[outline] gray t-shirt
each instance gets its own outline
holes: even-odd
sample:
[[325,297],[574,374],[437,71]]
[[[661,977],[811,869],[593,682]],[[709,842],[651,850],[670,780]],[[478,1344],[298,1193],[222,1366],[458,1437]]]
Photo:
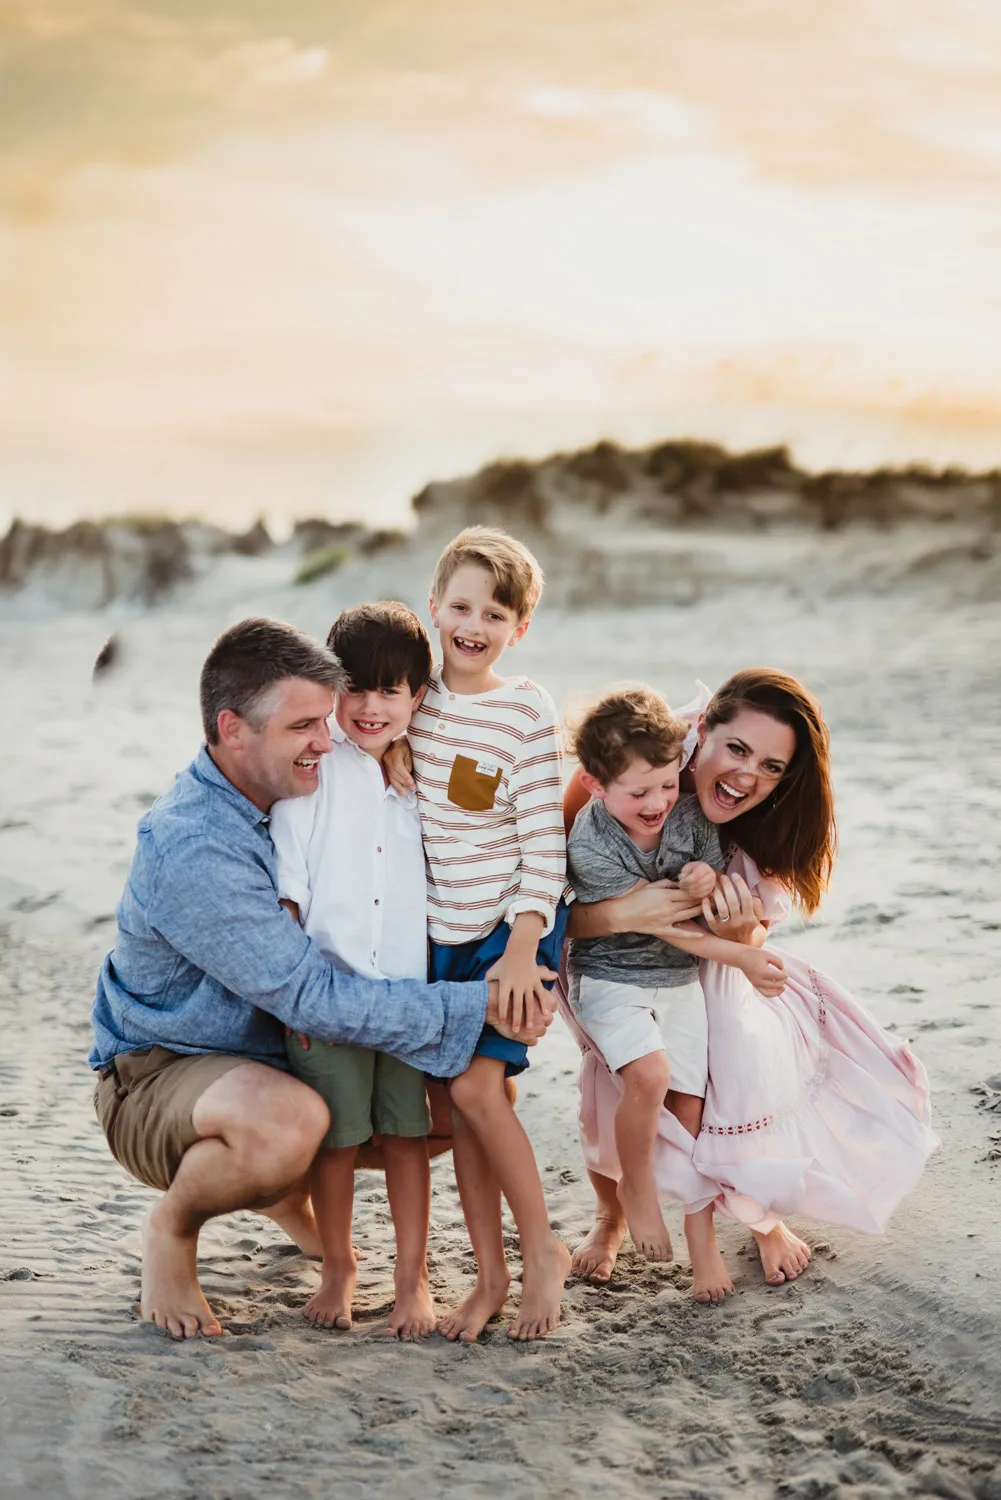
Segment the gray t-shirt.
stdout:
[[[641,881],[677,879],[684,864],[701,860],[720,871],[725,865],[716,829],[702,811],[696,794],[680,797],[665,822],[658,847],[648,852],[640,850],[599,798],[589,802],[577,816],[567,845],[568,875],[578,899],[587,905],[621,895]],[[653,936],[639,933],[622,933],[599,938],[574,940],[570,946],[569,965],[570,973],[648,988],[688,985],[697,977],[697,958]]]

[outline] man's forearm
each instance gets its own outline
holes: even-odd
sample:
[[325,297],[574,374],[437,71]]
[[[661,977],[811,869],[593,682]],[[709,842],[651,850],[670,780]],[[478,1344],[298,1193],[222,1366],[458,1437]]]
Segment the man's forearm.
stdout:
[[339,971],[323,959],[321,968],[296,990],[271,997],[265,1007],[292,1029],[324,1041],[358,1046],[390,1054],[416,1068],[440,1077],[453,1077],[466,1070],[483,1027],[487,1005],[487,983],[429,983],[407,979],[391,981],[366,979]]

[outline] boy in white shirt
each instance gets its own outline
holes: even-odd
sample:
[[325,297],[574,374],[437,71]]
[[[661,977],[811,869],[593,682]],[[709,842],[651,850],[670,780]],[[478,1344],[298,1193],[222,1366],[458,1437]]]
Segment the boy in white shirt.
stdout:
[[[566,923],[560,722],[549,694],[525,678],[499,678],[494,669],[504,651],[523,637],[542,591],[542,573],[528,549],[502,532],[473,526],[451,541],[436,566],[429,607],[441,643],[441,659],[409,729],[428,867],[431,976],[433,980],[497,979],[501,1018],[517,1029],[525,1016],[553,1006],[545,985],[556,978]],[[507,1200],[518,1227],[523,1263],[522,1306],[508,1333],[523,1340],[544,1336],[559,1322],[562,1288],[570,1267],[569,1253],[551,1228],[532,1146],[514,1111],[504,1080],[528,1066],[525,1046],[486,1027],[467,1072],[450,1081],[456,1180],[479,1271],[475,1290],[438,1325],[447,1338],[473,1341],[506,1301],[510,1279],[502,1238],[501,1193]]]
[[[428,636],[418,618],[402,604],[381,602],[344,611],[333,625],[326,644],[339,657],[350,679],[350,690],[337,695],[332,752],[319,760],[317,792],[275,804],[270,831],[277,851],[280,897],[331,961],[358,975],[387,979],[427,977],[426,875],[417,798],[390,787],[383,765],[385,749],[407,726],[425,691],[433,663]],[[386,1332],[399,1338],[430,1334],[435,1324],[426,1257],[430,1204],[430,1177],[426,1136],[430,1125],[424,1075],[391,1056],[355,1046],[334,1046],[289,1036],[286,1049],[292,1071],[319,1092],[330,1109],[331,1127],[311,1170],[311,1193],[323,1249],[322,1283],[303,1311],[316,1326],[350,1329],[357,1265],[351,1237],[355,1162],[358,1147],[376,1133],[382,1137],[387,1189],[396,1237],[395,1303]]]

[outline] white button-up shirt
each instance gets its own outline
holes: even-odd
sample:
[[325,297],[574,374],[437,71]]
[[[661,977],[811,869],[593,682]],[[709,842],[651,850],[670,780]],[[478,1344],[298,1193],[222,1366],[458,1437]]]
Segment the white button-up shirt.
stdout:
[[312,795],[279,801],[272,809],[270,831],[277,852],[279,896],[297,903],[306,932],[335,964],[355,974],[373,978],[427,978],[426,870],[416,795],[402,796],[384,784],[382,766],[332,724],[333,750],[319,760],[319,787]]

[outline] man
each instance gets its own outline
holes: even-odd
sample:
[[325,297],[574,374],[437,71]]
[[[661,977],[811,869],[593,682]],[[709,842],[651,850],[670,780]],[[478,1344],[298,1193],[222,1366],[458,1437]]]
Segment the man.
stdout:
[[302,1179],[329,1124],[326,1106],[313,1090],[285,1072],[284,1026],[325,1041],[346,1042],[387,1052],[437,1076],[452,1077],[466,1069],[485,1021],[498,1027],[496,985],[365,980],[335,969],[278,904],[274,848],[268,830],[269,810],[278,799],[311,793],[318,785],[318,760],[332,748],[326,722],[344,675],[336,658],[288,624],[252,618],[228,629],[213,646],[201,674],[201,706],[206,744],[139,824],[137,847],[118,912],[118,941],[101,969],[93,1010],[95,1040],[89,1061],[99,1076],[94,1103],[113,1154],[133,1176],[164,1193],[143,1224],[142,1316],[179,1338],[222,1331],[196,1279],[198,1233],[208,1218],[246,1207],[265,1211],[308,1251],[319,1247]]

